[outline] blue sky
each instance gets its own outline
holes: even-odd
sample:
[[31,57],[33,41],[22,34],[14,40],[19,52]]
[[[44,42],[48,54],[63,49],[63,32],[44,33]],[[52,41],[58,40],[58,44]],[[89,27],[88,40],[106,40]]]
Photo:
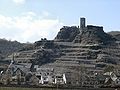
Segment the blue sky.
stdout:
[[66,25],[70,26],[74,25],[78,26],[79,24],[79,18],[82,17],[86,17],[87,21],[87,24],[99,25],[104,27],[104,31],[106,32],[113,31],[119,31],[120,29],[120,0],[0,0],[0,38],[4,38],[12,40],[16,40],[22,42],[33,42],[41,39],[42,38],[54,39],[60,28],[64,25]]

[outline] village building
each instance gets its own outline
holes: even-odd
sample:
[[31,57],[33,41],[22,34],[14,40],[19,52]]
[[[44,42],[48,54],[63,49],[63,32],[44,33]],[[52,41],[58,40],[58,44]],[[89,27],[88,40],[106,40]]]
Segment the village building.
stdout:
[[66,78],[65,74],[55,73],[53,68],[40,68],[37,66],[35,66],[36,70],[35,74],[38,79],[39,79],[39,83],[42,84],[66,84]]
[[11,80],[12,78],[11,83],[12,84],[18,84],[19,85],[27,83],[25,81],[25,77],[26,73],[24,72],[19,68],[16,68],[18,69],[14,72],[13,72],[12,76]]
[[37,66],[35,66],[35,70],[36,68],[35,73],[36,77],[39,79],[39,83],[42,84],[52,84],[54,81],[54,69],[52,68],[40,68]]
[[55,76],[55,80],[54,84],[66,84],[67,82],[65,74],[56,74]]
[[31,65],[28,64],[24,65],[26,64],[21,64],[13,63],[13,60],[8,67],[8,68],[5,73],[4,71],[3,74],[1,76],[1,82],[6,85],[7,84],[20,84],[18,85],[22,84],[26,84],[26,76],[28,72],[29,74]]

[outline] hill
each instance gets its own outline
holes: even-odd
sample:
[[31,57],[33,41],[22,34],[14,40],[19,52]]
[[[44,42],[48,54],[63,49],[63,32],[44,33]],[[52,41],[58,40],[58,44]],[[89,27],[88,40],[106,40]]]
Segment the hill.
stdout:
[[[95,70],[99,69],[101,70],[105,68],[106,66],[111,65],[119,65],[120,63],[120,50],[119,45],[120,44],[116,43],[117,39],[111,35],[106,33],[103,31],[103,27],[88,25],[87,26],[83,25],[83,26],[79,28],[80,27],[70,26],[72,27],[67,26],[63,26],[58,33],[54,40],[47,40],[46,38],[42,39],[39,41],[37,41],[33,44],[28,45],[20,50],[18,52],[14,53],[14,61],[17,63],[28,64],[32,63],[31,70],[34,70],[35,65],[38,65],[39,67],[46,68],[54,68],[56,72],[63,72],[65,73],[67,71],[72,72],[72,68],[74,72],[75,70],[75,68],[80,66],[84,66],[86,68],[94,71]],[[5,60],[12,60],[13,56],[12,54],[5,58]],[[19,47],[20,49],[22,45],[20,44],[19,43],[20,47]],[[17,49],[14,50],[18,50],[18,47]]]
[[1,58],[3,58],[13,53],[14,52],[16,52],[22,48],[24,44],[20,43],[16,41],[9,41],[5,39],[0,39],[0,50]]
[[[32,70],[34,66],[35,65],[39,65],[45,67],[55,67],[56,69],[56,70],[60,68],[56,68],[60,65],[61,69],[63,66],[61,65],[64,65],[64,67],[73,66],[73,67],[85,64],[85,67],[97,68],[101,67],[102,68],[106,66],[107,65],[111,65],[111,64],[115,65],[120,63],[119,61],[120,57],[119,53],[118,53],[120,50],[118,44],[116,43],[116,39],[112,36],[108,34],[103,31],[103,27],[95,26],[86,26],[86,27],[82,29],[77,27],[71,26],[73,27],[67,27],[65,26],[61,28],[54,40],[41,39],[40,41],[36,41],[35,43],[28,46],[15,53],[14,58],[16,63],[32,63]],[[13,56],[11,54],[10,56],[5,59],[10,61]],[[66,67],[64,71],[63,69],[62,72],[66,71]]]
[[[64,75],[65,73],[67,80],[67,84],[74,85],[72,86],[81,85],[84,81],[84,83],[88,82],[90,85],[91,82],[97,83],[96,82],[97,78],[94,78],[100,75],[99,79],[101,79],[103,74],[108,71],[115,70],[111,72],[115,72],[118,75],[120,75],[120,67],[119,69],[120,63],[120,43],[117,38],[114,37],[114,36],[104,32],[102,27],[98,26],[88,25],[86,27],[85,23],[81,23],[80,27],[70,26],[63,26],[58,33],[54,40],[47,40],[46,38],[42,38],[42,39],[32,44],[27,44],[18,50],[18,47],[15,52],[4,59],[4,61],[9,61],[14,60],[13,65],[17,66],[23,70],[27,68],[28,71],[25,70],[25,73],[28,73],[30,69],[30,73],[34,74],[36,71],[36,76],[41,74],[42,72],[45,76],[51,74],[51,69],[53,75],[61,74]],[[4,65],[4,63],[0,65],[0,70],[4,70],[12,64],[10,64]],[[96,84],[91,84],[92,85],[94,86]],[[114,67],[114,69],[112,68],[110,67]],[[89,85],[88,84],[84,84],[87,85]]]
[[120,41],[120,31],[112,31],[107,33],[111,35],[119,41]]

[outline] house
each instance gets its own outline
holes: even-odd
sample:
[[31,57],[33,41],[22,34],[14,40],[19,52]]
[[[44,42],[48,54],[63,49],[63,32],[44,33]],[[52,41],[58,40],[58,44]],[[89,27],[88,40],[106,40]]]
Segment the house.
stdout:
[[7,85],[8,83],[9,85],[12,80],[11,78],[12,76],[12,74],[10,69],[8,69],[7,72],[2,73],[1,78],[1,80],[0,80],[2,84]]
[[105,72],[104,75],[106,78],[104,84],[107,86],[114,86],[116,83],[118,79],[118,78],[115,74],[114,72]]
[[19,68],[17,68],[17,70],[12,73],[11,82],[11,84],[20,84],[18,85],[22,84],[25,84],[26,82],[25,77],[26,73],[24,72]]
[[54,84],[66,84],[66,78],[65,74],[56,74],[55,76],[55,80]]
[[19,64],[15,63],[13,64],[12,64],[10,68],[12,72],[12,79],[11,84],[26,84],[26,76],[30,71],[31,64],[23,64],[25,63],[21,64],[23,63]]
[[26,74],[30,72],[30,68],[32,66],[29,64],[24,65],[26,64],[19,64],[15,63],[12,61],[8,67],[8,68],[4,73],[2,76],[1,81],[2,83],[6,85],[11,84],[20,84],[18,85],[23,84],[27,83],[26,82],[26,78],[25,80],[26,77]]
[[38,79],[39,79],[39,83],[42,84],[52,84],[54,80],[54,69],[52,68],[38,68],[37,66],[35,74]]
[[35,74],[36,76],[39,80],[39,84],[66,84],[66,78],[65,74],[58,74],[60,73],[57,74],[55,73],[53,68],[45,68],[44,66],[44,68],[36,66],[35,67],[36,71]]

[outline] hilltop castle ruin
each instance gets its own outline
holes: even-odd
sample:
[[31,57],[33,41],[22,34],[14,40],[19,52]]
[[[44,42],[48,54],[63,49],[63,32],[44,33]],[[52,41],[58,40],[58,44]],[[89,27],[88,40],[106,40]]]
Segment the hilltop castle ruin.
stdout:
[[[111,65],[112,65],[118,68],[120,64],[120,49],[119,44],[115,43],[116,39],[103,31],[103,27],[90,25],[86,25],[86,21],[85,18],[80,18],[80,29],[76,26],[63,26],[58,33],[54,40],[41,40],[34,43],[32,47],[28,47],[25,49],[19,51],[14,54],[14,63],[16,67],[31,66],[29,70],[33,73],[34,73],[33,77],[37,79],[37,85],[39,85],[40,77],[45,74],[47,78],[49,75],[53,75],[57,77],[61,77],[61,81],[65,81],[62,83],[64,83],[69,86],[88,86],[92,87],[102,85],[104,85],[100,83],[105,81],[100,76],[104,74],[105,67]],[[7,60],[12,60],[13,56],[11,54],[10,56],[5,59]],[[120,70],[116,70],[119,71],[115,74],[120,75]],[[100,80],[99,80],[95,78],[100,78]],[[59,83],[60,85],[60,81],[58,81]],[[64,76],[64,80],[63,79]]]

